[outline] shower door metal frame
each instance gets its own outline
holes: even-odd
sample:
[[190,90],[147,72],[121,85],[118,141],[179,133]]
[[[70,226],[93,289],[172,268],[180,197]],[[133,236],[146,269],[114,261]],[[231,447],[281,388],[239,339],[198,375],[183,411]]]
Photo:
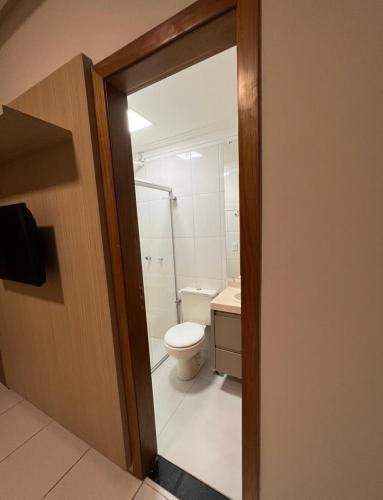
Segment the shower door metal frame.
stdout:
[[137,178],[135,178],[134,182],[136,183],[134,184],[142,187],[146,187],[152,189],[156,189],[160,190],[165,191],[172,194],[172,189],[171,187],[158,184],[147,181]]
[[[161,190],[169,193],[169,206],[171,222],[171,232],[173,259],[174,284],[175,294],[175,303],[176,311],[177,323],[180,323],[180,301],[178,297],[177,273],[175,249],[174,234],[174,223],[173,206],[177,199],[174,195],[171,187],[154,183],[137,178],[134,179],[135,186],[145,187],[145,188]],[[167,353],[158,363],[151,368],[152,374],[158,366],[160,366],[169,355]]]
[[[99,144],[100,162],[107,231],[107,240],[113,278],[114,305],[116,312],[117,336],[122,373],[123,394],[129,429],[130,449],[126,449],[127,459],[132,461],[132,471],[138,478],[144,478],[152,467],[157,451],[152,388],[147,341],[143,334],[146,330],[145,305],[142,288],[142,277],[134,187],[133,164],[129,131],[127,125],[127,95],[233,46],[237,45],[238,122],[240,177],[242,308],[242,495],[245,500],[259,500],[260,438],[260,327],[261,305],[261,140],[260,77],[261,66],[260,0],[199,0],[95,65],[92,75]],[[127,161],[131,164],[131,169],[126,168]]]

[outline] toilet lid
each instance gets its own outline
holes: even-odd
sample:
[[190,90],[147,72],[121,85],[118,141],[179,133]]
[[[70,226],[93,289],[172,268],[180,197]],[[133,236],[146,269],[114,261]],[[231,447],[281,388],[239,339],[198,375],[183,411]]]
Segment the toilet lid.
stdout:
[[204,335],[205,327],[199,324],[191,322],[185,322],[174,326],[169,329],[165,335],[164,339],[167,344],[172,347],[177,348],[182,348],[189,347],[196,344],[203,339]]

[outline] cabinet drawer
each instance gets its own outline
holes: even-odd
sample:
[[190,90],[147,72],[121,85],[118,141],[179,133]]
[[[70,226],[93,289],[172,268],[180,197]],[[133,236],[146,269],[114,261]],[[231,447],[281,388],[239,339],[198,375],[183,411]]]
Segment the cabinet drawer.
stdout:
[[227,349],[238,352],[241,352],[241,319],[239,315],[238,317],[234,316],[215,313],[215,320],[214,330],[215,338],[215,345],[220,348]]
[[241,355],[233,352],[227,351],[220,349],[216,349],[216,370],[220,372],[228,374],[241,379]]

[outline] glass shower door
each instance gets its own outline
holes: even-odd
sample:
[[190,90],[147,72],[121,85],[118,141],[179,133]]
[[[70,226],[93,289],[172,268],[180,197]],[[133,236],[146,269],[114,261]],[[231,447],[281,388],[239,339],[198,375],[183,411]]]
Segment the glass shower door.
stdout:
[[177,310],[173,235],[172,212],[172,198],[171,189],[163,186],[159,186],[143,181],[136,180],[136,193],[139,229],[142,265],[149,341],[151,370],[154,370],[167,356],[163,342],[166,331],[177,323]]

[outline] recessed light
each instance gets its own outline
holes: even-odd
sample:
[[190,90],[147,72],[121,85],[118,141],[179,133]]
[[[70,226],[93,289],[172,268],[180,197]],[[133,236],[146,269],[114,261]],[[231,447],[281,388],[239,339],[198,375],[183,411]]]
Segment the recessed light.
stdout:
[[183,153],[181,154],[177,154],[178,157],[185,160],[189,160],[197,158],[202,157],[202,153],[201,155],[200,153],[194,151]]
[[129,108],[128,111],[128,116],[129,130],[130,132],[134,132],[152,125],[152,123],[140,114],[133,110],[134,109]]

